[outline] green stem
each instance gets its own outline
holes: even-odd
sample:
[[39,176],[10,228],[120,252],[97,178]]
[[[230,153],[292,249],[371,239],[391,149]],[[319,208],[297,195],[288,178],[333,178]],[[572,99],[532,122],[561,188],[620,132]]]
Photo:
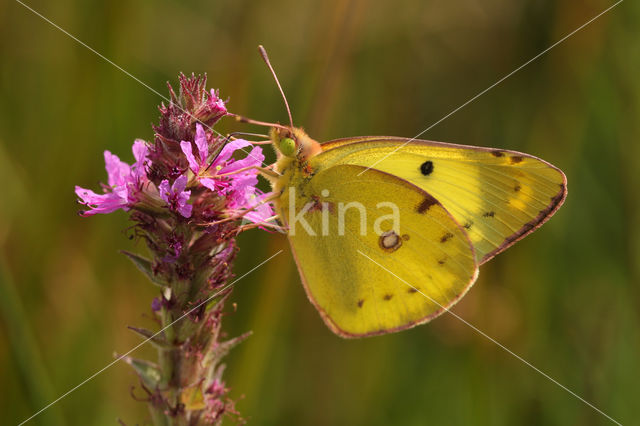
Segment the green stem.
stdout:
[[166,416],[162,410],[157,408],[150,405],[151,406],[149,406],[153,424],[155,426],[170,426],[170,419]]
[[[175,406],[177,402],[177,397],[174,383],[175,353],[175,349],[171,348],[158,348],[159,365],[162,371],[162,389],[166,391],[167,397],[171,406]],[[166,342],[172,345],[175,339],[174,325],[171,325],[174,321],[170,311],[163,307],[161,311],[162,326],[165,336]],[[154,425],[173,425],[173,419],[162,412],[162,422],[158,422],[154,419]]]

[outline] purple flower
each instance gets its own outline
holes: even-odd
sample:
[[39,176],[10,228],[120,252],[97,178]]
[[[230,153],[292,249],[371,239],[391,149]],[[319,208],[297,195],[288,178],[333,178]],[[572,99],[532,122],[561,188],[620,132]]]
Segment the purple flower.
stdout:
[[270,204],[264,202],[264,198],[271,194],[257,194],[249,203],[254,204],[250,207],[252,210],[245,214],[244,218],[252,222],[260,224],[265,224],[268,220],[273,218],[274,214],[273,210]]
[[119,157],[107,151],[104,152],[105,166],[108,176],[108,186],[103,194],[97,194],[91,190],[76,186],[75,191],[81,204],[86,205],[90,209],[79,213],[83,216],[87,216],[110,213],[119,209],[127,210],[138,201],[137,196],[142,184],[148,181],[146,174],[146,166],[150,163],[148,159],[148,147],[144,141],[139,139],[134,142],[132,149],[136,162],[131,166],[119,159]]
[[167,236],[165,241],[166,245],[166,250],[167,254],[162,258],[163,262],[167,262],[171,263],[176,261],[180,256],[182,252],[184,243],[182,237],[176,233],[172,233]]
[[[140,369],[136,369],[144,383],[149,402],[161,421],[184,424],[195,418],[201,423],[219,424],[226,415],[238,423],[244,423],[235,408],[222,377],[223,370],[221,360],[227,352],[218,350],[223,345],[230,347],[245,339],[250,333],[228,340],[221,328],[225,297],[220,297],[206,309],[195,309],[204,299],[212,297],[232,279],[232,263],[237,251],[236,237],[239,232],[257,227],[266,228],[274,225],[265,223],[273,214],[266,195],[257,189],[258,168],[265,159],[261,148],[245,140],[229,140],[217,137],[211,127],[228,113],[225,101],[221,100],[216,90],[206,90],[206,77],[193,75],[189,77],[180,74],[180,90],[176,92],[169,85],[170,97],[168,104],[160,107],[160,120],[154,128],[153,143],[135,140],[132,149],[135,161],[128,165],[107,150],[104,154],[107,177],[100,193],[76,186],[75,190],[80,202],[86,206],[84,216],[110,212],[120,209],[130,212],[132,236],[146,243],[151,255],[149,259],[126,253],[154,283],[161,284],[165,290],[151,301],[152,318],[161,322],[165,314],[187,313],[185,321],[191,321],[190,325],[180,329],[180,340],[183,344],[175,347],[168,362],[160,362],[161,377],[189,377],[194,379],[187,389],[181,381],[160,381]],[[186,397],[177,402],[173,396],[182,394]],[[247,225],[243,218],[256,223]]]
[[136,161],[131,168],[133,177],[137,180],[137,184],[147,180],[146,167],[150,165],[151,161],[148,159],[149,151],[149,147],[145,141],[141,139],[135,139],[132,149]]
[[271,193],[264,194],[259,190],[253,186],[245,186],[242,191],[236,191],[230,201],[229,208],[237,210],[249,210],[248,212],[244,213],[243,218],[251,222],[261,224],[267,223],[267,220],[272,218],[274,215],[271,205],[264,201]]
[[217,90],[211,89],[210,94],[207,100],[206,104],[208,111],[211,115],[213,119],[217,120],[221,117],[227,114],[226,106],[224,101],[219,98],[219,93]]
[[152,300],[151,307],[152,311],[156,312],[161,310],[162,306],[162,301],[160,297],[157,297]]
[[235,151],[242,150],[252,144],[248,141],[239,139],[230,142],[224,146],[212,164],[210,169],[214,170],[215,175],[219,176],[217,183],[218,189],[233,197],[232,193],[242,191],[248,186],[254,187],[258,182],[256,169],[251,169],[251,167],[260,167],[264,160],[264,156],[260,147],[254,147],[245,158],[237,160],[231,158]]
[[183,141],[179,144],[188,161],[189,167],[196,176],[200,183],[214,191],[216,190],[215,180],[209,178],[201,177],[200,173],[206,171],[209,152],[208,149],[208,142],[205,131],[200,123],[196,123],[196,130],[195,143],[198,150],[198,158],[195,157],[192,151],[192,146],[191,142]]
[[170,209],[179,213],[186,218],[190,218],[192,211],[192,205],[187,203],[190,197],[191,191],[185,191],[187,183],[187,176],[182,175],[176,179],[171,187],[170,187],[168,179],[164,179],[159,185],[158,190],[162,199],[168,204]]
[[227,390],[224,385],[220,380],[216,378],[210,386],[205,390],[205,394],[207,394],[209,399],[210,398],[218,398],[224,395]]
[[75,193],[79,198],[80,203],[86,205],[90,209],[79,213],[84,217],[96,214],[103,214],[110,213],[121,208],[128,211],[128,204],[126,194],[123,198],[122,193],[113,192],[109,192],[105,194],[97,194],[91,190],[76,186],[75,189]]
[[126,163],[121,161],[118,156],[112,154],[108,151],[104,152],[105,167],[108,174],[108,185],[113,188],[126,185],[128,183],[131,172],[131,167]]
[[248,168],[261,166],[264,159],[261,147],[254,147],[244,159],[236,160],[231,158],[235,151],[251,146],[250,142],[240,139],[233,140],[225,145],[211,164],[208,164],[209,150],[207,136],[201,124],[197,123],[196,128],[195,144],[198,150],[196,157],[193,152],[191,142],[181,141],[181,148],[189,163],[189,167],[202,185],[215,192],[225,195],[238,190],[243,190],[245,186],[257,184],[257,171]]
[[245,158],[236,160],[231,157],[238,151],[253,145],[244,139],[236,139],[226,144],[220,151],[213,161],[209,165],[209,149],[207,136],[202,126],[197,122],[196,127],[195,144],[198,152],[194,154],[192,143],[187,141],[181,141],[181,148],[188,161],[189,167],[201,184],[210,190],[227,198],[227,209],[239,211],[252,210],[244,214],[244,218],[255,223],[263,223],[274,214],[271,207],[262,201],[267,196],[255,188],[258,182],[256,167],[261,166],[264,159],[261,147],[254,147]]

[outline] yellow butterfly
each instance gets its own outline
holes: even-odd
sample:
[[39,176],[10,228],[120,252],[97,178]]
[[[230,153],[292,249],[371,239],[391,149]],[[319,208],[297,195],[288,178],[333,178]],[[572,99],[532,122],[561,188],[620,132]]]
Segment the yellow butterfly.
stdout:
[[274,125],[271,131],[271,140],[279,156],[275,169],[279,175],[271,177],[277,214],[286,228],[303,284],[309,298],[331,330],[343,337],[362,337],[398,331],[427,322],[449,308],[465,294],[478,276],[478,267],[539,227],[554,214],[564,201],[567,193],[566,177],[561,170],[538,158],[519,152],[392,137],[360,137],[340,139],[319,144],[298,127]]

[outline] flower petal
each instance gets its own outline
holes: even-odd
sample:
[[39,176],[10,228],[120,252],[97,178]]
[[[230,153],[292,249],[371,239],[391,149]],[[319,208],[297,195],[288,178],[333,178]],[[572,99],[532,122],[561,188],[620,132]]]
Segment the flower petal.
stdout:
[[146,169],[152,162],[147,158],[149,153],[149,146],[144,140],[140,139],[136,139],[132,147],[133,154],[136,161],[132,167],[132,173],[137,181],[139,181],[143,178],[146,178]]
[[264,200],[273,193],[261,194],[256,189],[257,193],[250,195],[246,202],[245,208],[253,210],[245,214],[243,218],[255,223],[267,223],[267,219],[272,218],[274,214],[271,205]]
[[149,150],[147,143],[141,139],[136,139],[132,147],[132,151],[135,159],[136,159],[136,164],[141,164],[146,158],[148,154]]
[[192,205],[187,203],[190,196],[191,191],[183,191],[179,196],[177,202],[178,203],[177,210],[183,217],[188,218],[191,216],[192,210]]
[[236,175],[231,176],[232,179],[229,184],[229,190],[235,192],[235,194],[231,194],[231,198],[238,200],[245,196],[245,193],[252,195],[256,191],[255,187],[258,183],[258,179],[256,174],[246,173],[241,173]]
[[254,210],[247,213],[242,217],[251,222],[261,224],[267,224],[268,222],[267,220],[273,217],[273,212],[270,206],[266,204],[259,206]]
[[121,208],[128,211],[126,195],[124,199],[120,194],[111,192],[103,194],[97,194],[91,190],[76,186],[74,191],[79,198],[80,203],[86,205],[90,209],[81,213],[82,216],[90,216],[96,214],[103,214],[110,213]]
[[227,112],[226,106],[224,101],[223,100],[219,98],[219,94],[218,93],[215,89],[211,89],[210,92],[210,96],[207,102],[210,107],[218,112],[222,114],[226,114]]
[[207,137],[202,125],[200,123],[196,123],[196,131],[195,142],[197,147],[199,151],[200,163],[204,165],[207,161],[208,153],[208,144]]
[[[221,169],[219,173],[224,174],[233,173],[234,171],[253,166],[257,167],[261,166],[265,158],[262,152],[261,147],[254,147],[250,153],[246,157],[233,162],[226,166]],[[256,171],[252,171],[249,173],[257,173]]]
[[200,166],[196,160],[192,152],[192,147],[191,142],[186,141],[182,141],[180,144],[181,148],[187,159],[189,164],[189,168],[193,171],[193,173],[197,175],[200,170]]
[[159,194],[163,201],[164,201],[169,204],[169,200],[171,195],[171,190],[168,179],[164,179],[164,181],[163,179],[158,187]]
[[218,192],[219,188],[219,186],[216,181],[215,179],[209,178],[201,178],[199,181],[202,185],[211,190],[211,191]]
[[130,167],[128,164],[121,161],[118,156],[112,154],[108,151],[104,152],[105,165],[108,175],[108,182],[109,186],[114,187],[118,185],[122,185],[126,183],[130,174]]
[[245,140],[241,139],[236,139],[226,144],[222,149],[216,158],[213,163],[214,166],[223,165],[223,163],[227,161],[233,154],[236,150],[244,148],[251,145],[251,143]]
[[[177,195],[181,193],[185,190],[187,183],[188,179],[187,179],[186,175],[182,175],[175,179],[175,180],[172,186],[172,191],[174,195]],[[189,192],[190,195],[190,191],[186,191]]]

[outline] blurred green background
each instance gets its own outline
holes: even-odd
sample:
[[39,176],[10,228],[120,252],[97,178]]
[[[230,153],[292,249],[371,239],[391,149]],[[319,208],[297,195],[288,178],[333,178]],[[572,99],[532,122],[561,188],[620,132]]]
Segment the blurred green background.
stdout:
[[[362,134],[413,136],[611,5],[608,1],[417,0],[388,2],[327,0],[221,1],[31,1],[27,3],[159,92],[181,72],[208,73],[210,86],[219,88],[231,111],[259,119],[287,121],[279,92],[255,50],[260,42],[266,46],[291,104],[295,122],[319,140]],[[564,207],[543,228],[483,267],[478,282],[453,311],[625,425],[640,420],[640,205],[640,5],[628,0],[424,135],[428,139],[520,150],[542,157],[566,171],[570,192]],[[0,0],[0,338],[0,415],[3,424],[17,424],[139,342],[126,325],[149,326],[148,311],[155,290],[118,250],[139,248],[120,231],[129,226],[124,213],[79,219],[73,185],[93,187],[106,179],[101,151],[108,149],[130,162],[133,138],[151,138],[160,98],[16,2]],[[285,238],[253,230],[239,237],[238,276],[281,248],[286,252],[238,283],[233,297],[238,310],[225,319],[230,334],[253,330],[255,334],[230,355],[226,377],[240,411],[253,424],[278,425],[413,425],[612,424],[604,417],[450,315],[407,332],[351,342],[332,335],[304,295]],[[138,383],[130,368],[118,363],[36,418],[31,424],[64,425],[143,424],[148,420],[146,407],[129,396],[129,387]],[[218,130],[249,129],[228,120]],[[154,357],[154,350],[144,346],[136,355]]]

